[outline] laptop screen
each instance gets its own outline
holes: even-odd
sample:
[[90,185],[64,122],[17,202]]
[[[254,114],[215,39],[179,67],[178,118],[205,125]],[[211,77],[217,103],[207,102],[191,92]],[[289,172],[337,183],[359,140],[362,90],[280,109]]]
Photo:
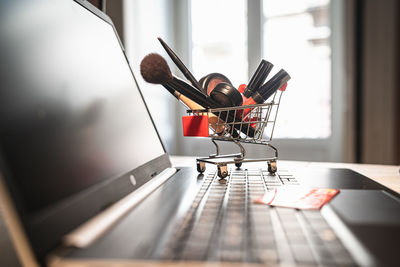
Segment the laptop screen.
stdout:
[[112,25],[73,1],[6,1],[1,11],[0,66],[0,134],[3,170],[4,175],[12,178],[12,182],[19,191],[19,205],[28,215],[42,210],[91,187],[115,179],[164,154],[165,151],[154,126],[121,47]]

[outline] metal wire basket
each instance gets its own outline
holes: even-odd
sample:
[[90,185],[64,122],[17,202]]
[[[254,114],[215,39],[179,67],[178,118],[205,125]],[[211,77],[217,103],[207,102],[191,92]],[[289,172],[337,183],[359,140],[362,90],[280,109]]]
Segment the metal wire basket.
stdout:
[[[217,165],[218,173],[218,177],[225,178],[228,174],[227,164],[235,164],[239,169],[244,162],[257,162],[266,161],[268,165],[268,171],[273,175],[277,170],[277,166],[278,150],[269,143],[272,139],[281,98],[283,91],[278,90],[273,96],[271,101],[267,103],[252,105],[201,110],[188,110],[189,116],[202,116],[208,118],[208,135],[216,149],[216,153],[208,156],[196,159],[197,169],[200,173],[204,172],[206,168],[206,163]],[[242,144],[243,143],[262,145],[272,150],[274,156],[268,158],[246,159],[246,151]],[[220,154],[220,148],[217,141],[234,142],[239,148],[241,153],[233,154]]]

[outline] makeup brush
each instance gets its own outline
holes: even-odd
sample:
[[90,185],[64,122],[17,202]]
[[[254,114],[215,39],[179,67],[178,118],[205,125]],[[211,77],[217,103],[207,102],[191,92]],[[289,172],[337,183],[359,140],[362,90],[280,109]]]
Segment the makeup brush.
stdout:
[[[164,86],[169,86],[188,98],[190,100],[206,108],[217,108],[221,106],[212,99],[185,82],[173,76],[167,63],[163,57],[157,54],[153,53],[146,56],[142,61],[140,65],[140,70],[143,77],[148,83],[161,84]],[[251,137],[254,137],[254,129],[245,124],[234,123],[233,127]],[[223,121],[232,122],[237,120],[231,112],[219,112],[213,115],[219,120],[222,119]],[[231,135],[236,135],[232,129]]]
[[215,108],[219,105],[206,95],[185,82],[179,79],[172,74],[168,65],[165,59],[158,54],[152,53],[144,57],[140,65],[140,70],[143,77],[147,82],[155,84],[168,84],[176,90],[190,99],[195,102],[206,108]]
[[[183,85],[181,83],[171,84],[172,79],[173,81],[173,76],[165,59],[160,56],[156,54],[150,54],[143,59],[140,65],[140,69],[142,76],[144,80],[150,83],[157,84],[161,84],[176,98],[186,105],[189,109],[194,110],[204,110],[205,108],[188,97],[174,89],[177,87],[182,87]],[[201,113],[201,115],[206,115],[209,117],[209,121],[212,127],[218,134],[223,132],[225,128],[224,125],[224,121],[220,120],[214,113]]]
[[184,64],[170,47],[159,37],[157,38],[167,53],[175,64],[183,74],[190,82],[192,85],[200,91],[202,91],[202,87],[189,70]]

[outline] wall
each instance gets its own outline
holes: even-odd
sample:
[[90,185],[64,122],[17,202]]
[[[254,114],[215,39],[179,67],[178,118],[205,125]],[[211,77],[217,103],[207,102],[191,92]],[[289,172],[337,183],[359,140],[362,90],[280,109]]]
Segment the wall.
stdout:
[[359,46],[361,58],[360,66],[359,70],[361,75],[360,82],[360,95],[358,96],[360,100],[360,132],[358,138],[360,138],[360,162],[365,163],[397,164],[400,162],[399,157],[399,100],[399,53],[399,2],[395,0],[377,1],[372,0],[362,1],[360,8],[362,9],[361,18],[361,43]]

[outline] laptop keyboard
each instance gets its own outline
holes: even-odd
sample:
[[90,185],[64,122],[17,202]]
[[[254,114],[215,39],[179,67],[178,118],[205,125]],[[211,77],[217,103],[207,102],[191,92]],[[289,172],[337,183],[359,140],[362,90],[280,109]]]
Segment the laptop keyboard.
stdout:
[[176,228],[173,235],[162,254],[162,258],[168,260],[245,262],[272,265],[301,265],[356,266],[350,255],[322,216],[319,211],[299,210],[274,207],[252,203],[254,199],[259,197],[267,191],[285,185],[298,185],[297,180],[289,172],[280,171],[275,175],[270,175],[266,170],[230,170],[229,176],[221,181],[215,173],[208,174],[204,179],[203,183],[190,208],[180,224]]

